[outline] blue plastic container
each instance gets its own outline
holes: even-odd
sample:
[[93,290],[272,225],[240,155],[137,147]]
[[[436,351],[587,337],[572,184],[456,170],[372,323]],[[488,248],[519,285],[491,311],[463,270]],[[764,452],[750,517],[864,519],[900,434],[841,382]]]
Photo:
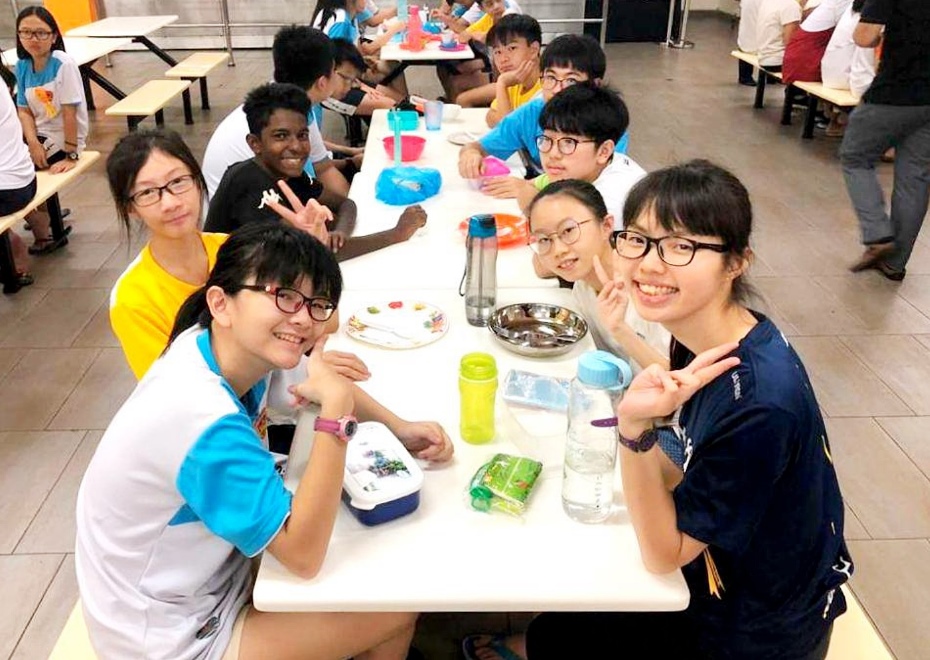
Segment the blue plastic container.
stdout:
[[364,525],[373,526],[407,515],[418,508],[423,480],[423,473],[413,458],[399,440],[384,425],[374,422],[360,424],[357,434],[351,441],[347,450],[342,499],[356,518]]
[[413,110],[403,110],[395,112],[388,112],[388,128],[394,131],[395,117],[399,117],[400,121],[400,130],[406,130],[408,131],[417,130],[419,125],[419,114]]

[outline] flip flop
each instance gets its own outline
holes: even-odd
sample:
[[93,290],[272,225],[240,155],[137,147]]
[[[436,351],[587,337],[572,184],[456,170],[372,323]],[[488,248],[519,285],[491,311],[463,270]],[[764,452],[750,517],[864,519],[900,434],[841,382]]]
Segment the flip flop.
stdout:
[[507,635],[497,634],[475,634],[466,636],[462,641],[462,652],[465,660],[481,660],[478,651],[483,648],[488,649],[497,654],[501,660],[525,660],[512,651],[506,644]]
[[58,239],[51,237],[39,240],[27,249],[30,255],[44,255],[49,254],[68,244],[68,236],[71,232],[71,225],[65,227],[63,235]]

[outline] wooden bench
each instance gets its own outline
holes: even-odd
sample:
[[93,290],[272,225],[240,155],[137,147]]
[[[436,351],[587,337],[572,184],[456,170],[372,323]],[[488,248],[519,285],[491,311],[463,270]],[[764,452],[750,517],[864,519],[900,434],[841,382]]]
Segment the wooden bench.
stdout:
[[58,194],[65,186],[84,173],[100,157],[100,153],[95,151],[84,151],[74,167],[69,171],[58,174],[52,174],[47,171],[37,172],[37,192],[32,201],[20,211],[0,218],[0,281],[3,285],[3,293],[8,294],[15,293],[21,288],[17,281],[13,260],[9,232],[17,222],[25,219],[28,214],[45,202],[50,218],[50,226],[53,238],[57,241],[67,242]]
[[[164,118],[163,109],[170,101],[184,92],[192,85],[190,80],[150,80],[121,100],[106,109],[105,114],[109,116],[126,116],[129,130],[133,131],[142,120],[149,116],[154,115],[157,126],[164,126]],[[188,103],[185,108],[185,124],[192,124],[194,120]]]
[[[198,52],[189,56],[165,72],[165,77],[169,79],[179,79],[191,81],[199,81],[200,86],[201,106],[205,110],[210,108],[206,76],[214,69],[229,60],[229,54],[225,52]],[[190,90],[186,89],[182,94],[185,111],[185,117],[192,113]]]
[[745,52],[738,50],[734,50],[729,54],[733,57],[749,64],[757,70],[756,92],[754,102],[754,108],[762,108],[764,103],[764,96],[767,79],[767,75],[782,80],[782,73],[768,71],[758,63],[758,57],[754,54]]
[[[815,122],[818,99],[825,101],[842,108],[852,108],[858,105],[860,99],[847,90],[841,90],[825,87],[822,83],[798,81],[792,84],[792,86],[803,91],[808,94],[808,104],[801,138],[812,139]],[[790,124],[790,108],[788,114],[788,121],[783,123]]]
[[[895,660],[893,656],[851,591],[845,584],[842,588],[847,601],[847,612],[836,619],[826,660]],[[48,660],[97,660],[89,640],[84,622],[80,600],[78,601],[71,613]]]

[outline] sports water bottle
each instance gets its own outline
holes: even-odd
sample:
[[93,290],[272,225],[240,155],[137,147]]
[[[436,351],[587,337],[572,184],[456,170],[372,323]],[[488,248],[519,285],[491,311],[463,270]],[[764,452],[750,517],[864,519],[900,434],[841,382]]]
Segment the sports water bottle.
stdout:
[[624,388],[629,385],[632,375],[629,364],[609,352],[597,350],[586,353],[579,358],[577,377],[571,381],[569,391],[568,427],[563,474],[562,501],[564,511],[574,520],[585,523],[600,523],[609,517],[613,499],[613,482],[618,443],[615,419],[615,408]]
[[495,399],[498,382],[496,361],[493,356],[485,353],[468,353],[461,358],[459,383],[460,395],[460,431],[462,439],[471,444],[481,444],[491,441],[495,435]]
[[460,287],[460,293],[465,296],[466,318],[469,324],[476,326],[486,326],[496,304],[496,282],[497,230],[494,216],[489,214],[472,216],[469,220],[466,244],[467,253],[466,268],[463,278],[464,290]]

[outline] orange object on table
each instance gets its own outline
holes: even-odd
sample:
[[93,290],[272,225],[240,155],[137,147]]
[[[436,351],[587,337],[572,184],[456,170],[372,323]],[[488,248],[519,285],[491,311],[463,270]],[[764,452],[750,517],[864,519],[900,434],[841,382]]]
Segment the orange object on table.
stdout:
[[[529,235],[528,222],[525,217],[501,213],[494,214],[497,230],[498,248],[508,248],[523,245],[527,245]],[[467,235],[468,227],[468,220],[467,218],[459,224],[459,229],[463,236]]]
[[44,4],[46,9],[54,16],[62,33],[74,28],[93,22],[97,20],[96,5],[93,0],[45,0]]

